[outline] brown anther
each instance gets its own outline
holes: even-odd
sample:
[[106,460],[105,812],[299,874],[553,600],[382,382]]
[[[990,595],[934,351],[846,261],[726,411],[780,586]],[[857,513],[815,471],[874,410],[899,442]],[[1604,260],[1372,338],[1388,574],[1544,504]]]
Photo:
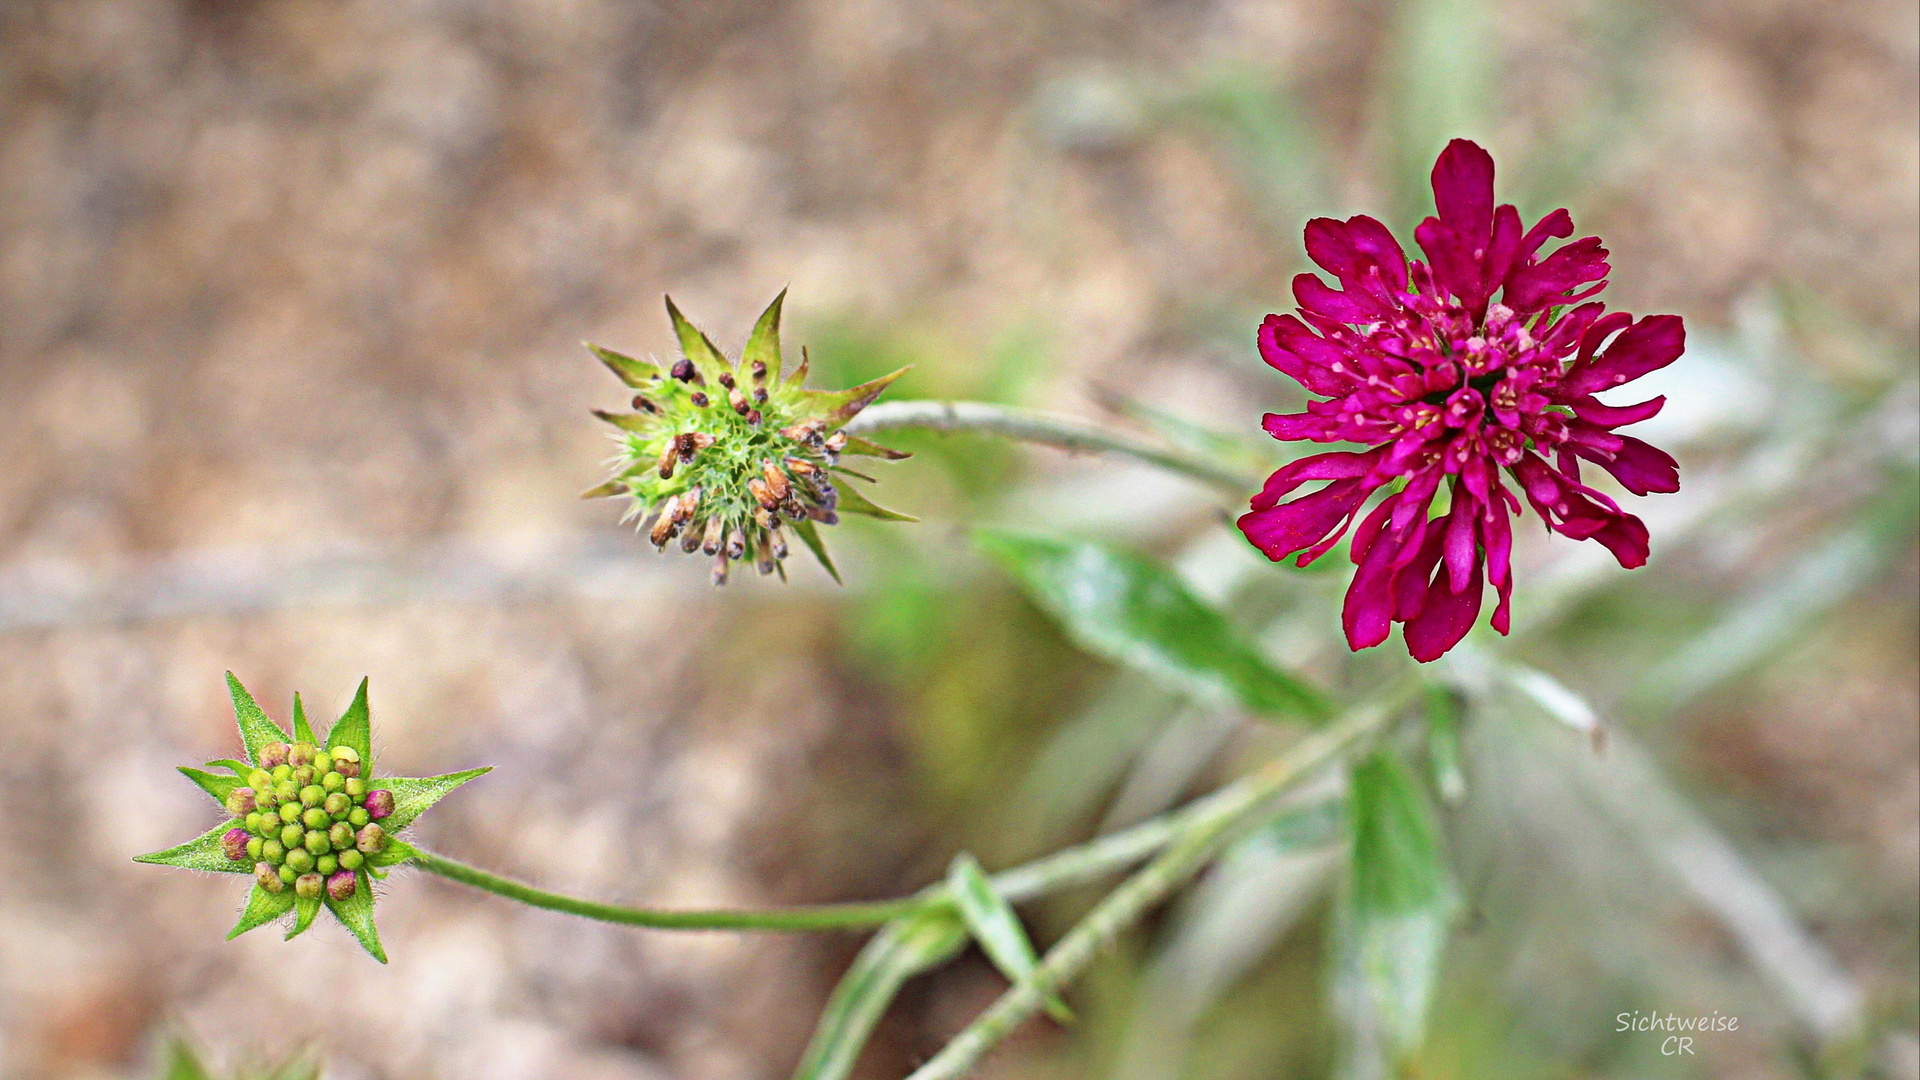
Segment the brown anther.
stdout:
[[774,559],[779,560],[785,559],[788,554],[788,545],[777,521],[768,527],[769,548]]
[[700,548],[707,554],[715,554],[720,550],[725,531],[725,523],[717,516],[708,520]]
[[837,513],[832,509],[825,506],[808,506],[806,510],[806,516],[815,521],[829,525],[837,524],[838,520]]
[[694,452],[703,451],[716,443],[716,436],[703,432],[693,432],[691,436]]
[[702,489],[696,486],[683,493],[679,497],[679,504],[675,512],[676,521],[684,523],[692,518],[702,498]]
[[826,438],[824,445],[829,452],[837,454],[844,450],[847,444],[848,438],[844,431],[839,431]]
[[725,553],[729,559],[739,559],[744,555],[747,545],[745,533],[740,528],[735,528],[728,534]]
[[777,515],[763,507],[756,506],[752,510],[753,519],[760,528],[775,528],[780,520]]
[[673,536],[678,523],[676,515],[680,500],[678,496],[671,496],[662,507],[658,516],[650,531],[649,538],[657,549],[662,549]]
[[775,502],[782,502],[788,499],[791,488],[787,475],[770,461],[762,461],[762,472],[769,490]]
[[730,389],[735,386],[735,380],[733,376],[730,372],[724,372],[719,375],[717,380],[722,386]]
[[761,412],[756,408],[751,408],[746,411],[745,417],[748,423],[752,426],[758,426],[762,421],[763,417]]
[[696,391],[690,395],[690,399],[693,405],[699,408],[706,408],[709,404],[709,398],[704,392]]
[[784,464],[789,471],[798,476],[806,477],[814,475],[818,470],[814,464],[806,460],[788,456],[783,459]]
[[663,480],[669,479],[673,476],[676,457],[676,440],[669,439],[663,449],[658,462],[658,475]]
[[702,526],[697,522],[692,522],[687,525],[680,537],[680,546],[682,551],[690,554],[700,549],[702,545]]
[[763,404],[767,401],[769,396],[768,392],[764,386],[760,386],[755,388],[752,393],[752,401]]
[[736,413],[744,416],[748,409],[747,397],[737,388],[729,390],[728,399],[730,405]]
[[768,372],[767,365],[762,361],[756,360],[752,362],[750,369],[753,380],[757,383],[764,381]]
[[778,508],[779,500],[774,498],[767,484],[759,478],[752,478],[747,481],[747,487],[750,493],[762,508],[770,511]]
[[724,552],[716,555],[711,574],[712,585],[721,586],[726,584],[728,576],[728,557]]
[[651,414],[659,412],[657,406],[649,399],[641,395],[635,395],[632,400],[632,407],[637,410]]
[[699,373],[690,359],[683,358],[674,364],[671,370],[671,374],[674,379],[684,382],[692,382],[696,383],[701,381]]

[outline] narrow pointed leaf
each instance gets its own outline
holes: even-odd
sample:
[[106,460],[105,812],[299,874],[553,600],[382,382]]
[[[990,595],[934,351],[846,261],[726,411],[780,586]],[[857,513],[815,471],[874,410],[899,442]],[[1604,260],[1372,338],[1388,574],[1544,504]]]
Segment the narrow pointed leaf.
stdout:
[[360,754],[364,769],[368,770],[367,775],[371,775],[372,754],[370,728],[370,714],[367,700],[368,682],[364,676],[350,704],[329,734],[329,746],[344,745],[352,748]]
[[582,343],[630,388],[641,389],[653,378],[660,373],[654,364],[633,358],[590,342]]
[[842,454],[871,456],[891,460],[901,460],[911,457],[911,453],[884,447],[859,436],[849,436]]
[[743,351],[742,364],[750,370],[753,363],[757,361],[765,365],[769,383],[777,383],[781,376],[782,364],[779,330],[782,306],[787,290],[783,288],[760,317],[753,329]]
[[293,734],[296,741],[304,741],[318,746],[322,745],[321,739],[316,736],[306,716],[300,695],[297,691],[294,696],[292,716]]
[[626,494],[629,489],[623,480],[616,478],[605,482],[581,493],[579,497],[583,499],[589,499],[616,496]]
[[967,929],[955,910],[939,905],[885,924],[859,953],[827,1003],[813,1037],[793,1076],[793,1080],[841,1080],[848,1075],[878,1021],[907,979],[948,960],[962,949],[968,939]]
[[169,1045],[162,1080],[213,1080],[212,1076],[200,1060],[197,1054],[185,1040],[176,1038]]
[[[309,899],[296,897],[294,908],[296,912],[295,925],[285,934],[285,940],[290,940],[309,929],[322,906],[322,901],[320,897]],[[289,888],[286,892],[291,893]]]
[[210,767],[217,766],[226,768],[233,772],[236,778],[243,778],[253,771],[254,766],[236,759],[217,759],[203,763]]
[[811,519],[793,523],[792,529],[801,539],[824,569],[837,584],[844,584],[828,553],[820,536],[816,525]]
[[278,893],[270,893],[255,883],[237,923],[227,935],[227,940],[231,940],[253,929],[279,919],[294,907],[295,897],[291,888],[284,888]]
[[402,864],[410,859],[416,853],[411,845],[397,839],[390,839],[385,849],[366,858],[366,865],[376,868],[383,869]]
[[345,901],[333,900],[330,895],[323,900],[326,906],[373,957],[381,963],[387,963],[387,957],[380,942],[374,920],[374,900],[372,882],[364,868],[356,872],[356,888],[354,894]]
[[854,417],[873,401],[893,382],[910,370],[910,365],[861,385],[840,391],[802,391],[800,395],[801,403],[798,410],[801,415],[825,421],[830,431],[836,429]]
[[425,778],[386,777],[375,780],[369,787],[390,790],[395,798],[395,808],[392,814],[379,823],[389,832],[397,832],[409,825],[441,798],[466,782],[490,771],[491,765],[460,772]]
[[838,498],[836,509],[841,512],[859,514],[887,521],[918,522],[918,518],[879,507],[851,486],[842,485],[837,488]]
[[691,324],[679,310],[669,296],[666,300],[666,306],[677,338],[686,356],[708,381],[715,381],[721,373],[731,372],[731,366],[703,332]]
[[804,344],[801,348],[802,360],[788,380],[790,386],[799,387],[803,385],[810,369],[810,356],[807,348]]
[[228,819],[208,832],[186,843],[157,852],[134,857],[136,862],[167,865],[191,869],[227,873],[251,874],[251,863],[236,862],[227,858],[221,839],[223,834],[241,824],[235,819]]
[[230,670],[226,675],[239,729],[250,761],[257,765],[260,759],[260,749],[271,742],[284,742],[288,738],[285,732],[267,716]]
[[[1038,965],[1037,955],[1018,917],[1006,900],[994,889],[986,873],[972,854],[962,853],[952,861],[947,879],[949,890],[968,928],[989,958],[1008,980],[1018,985],[1030,982]],[[1057,995],[1048,992],[1044,1000],[1049,1014],[1062,1023],[1072,1020],[1072,1013]]]
[[976,536],[980,547],[1012,574],[1038,606],[1056,618],[1079,645],[1096,655],[1136,668],[1170,687],[1216,703],[1234,703],[1264,716],[1323,720],[1332,714],[1331,704],[1317,689],[1271,663],[1261,651],[1234,630],[1224,615],[1195,596],[1173,572],[1140,557],[1091,544],[985,529]]
[[1437,833],[1425,799],[1413,775],[1391,750],[1379,750],[1354,766],[1350,773],[1349,814],[1352,832],[1351,875],[1336,921],[1341,938],[1336,951],[1345,958],[1343,1013],[1361,1017],[1393,1057],[1402,1061],[1420,1049],[1437,981],[1454,903]]
[[614,413],[599,409],[593,409],[592,415],[620,429],[638,434],[648,434],[656,432],[660,425],[660,421],[650,414],[638,413]]
[[207,772],[193,767],[181,766],[177,770],[197,785],[217,802],[224,807],[228,795],[236,788],[243,786],[243,781],[238,777],[229,777]]

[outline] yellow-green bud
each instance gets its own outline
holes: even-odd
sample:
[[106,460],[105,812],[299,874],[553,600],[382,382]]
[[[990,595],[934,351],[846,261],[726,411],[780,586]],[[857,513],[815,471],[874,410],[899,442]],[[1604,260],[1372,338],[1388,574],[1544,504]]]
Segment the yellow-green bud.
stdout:
[[321,785],[324,790],[330,793],[335,793],[343,791],[347,779],[339,773],[330,771],[322,776]]
[[309,829],[323,829],[330,823],[330,817],[324,809],[316,806],[306,810],[301,819],[303,824]]
[[338,860],[334,854],[323,854],[316,859],[315,868],[316,872],[325,875],[332,875],[338,868]]
[[302,847],[294,847],[287,850],[285,863],[297,873],[304,873],[311,870],[314,862],[314,855]]
[[325,855],[332,850],[327,834],[319,830],[311,830],[305,834],[303,848],[315,856]]
[[310,765],[303,765],[294,768],[290,778],[297,786],[302,788],[313,783],[316,774]]
[[278,800],[282,802],[297,801],[300,787],[290,778],[276,782],[275,793]]
[[365,779],[357,777],[348,777],[343,788],[345,794],[352,798],[357,799],[363,798],[367,790]]
[[302,805],[308,807],[314,807],[323,802],[327,792],[317,784],[308,784],[299,791],[299,799]]
[[285,846],[278,840],[270,839],[262,842],[262,858],[276,866],[285,860],[286,850]]
[[311,766],[317,748],[311,743],[302,741],[293,744],[290,748],[287,755],[287,762],[294,767]]
[[263,819],[261,812],[255,811],[247,814],[243,821],[245,829],[250,832],[258,833]]
[[301,817],[302,809],[297,801],[282,802],[278,809],[278,816],[282,821],[290,823],[297,821]]
[[257,835],[249,839],[247,845],[247,852],[250,859],[257,863],[263,858],[265,841]]
[[352,847],[355,842],[355,828],[345,822],[339,822],[332,825],[327,834],[332,847],[336,849],[344,849]]
[[255,865],[255,874],[258,885],[266,892],[276,894],[282,891],[284,886],[274,866],[265,862],[260,862]]
[[292,775],[292,767],[283,762],[270,768],[270,772],[276,783],[290,779]]
[[298,876],[298,872],[293,867],[283,864],[277,870],[278,879],[285,884],[292,884]]
[[303,841],[305,831],[299,823],[291,823],[284,826],[278,835],[279,840],[283,846],[289,849],[300,845]]
[[239,817],[255,810],[254,789],[242,786],[231,789],[225,800],[225,808],[230,816]]
[[337,762],[344,761],[359,762],[361,758],[358,750],[348,745],[340,744],[329,748],[329,755]]
[[384,829],[376,823],[370,823],[358,831],[356,838],[356,846],[360,852],[370,855],[377,854],[384,850],[387,844],[387,838]]
[[255,789],[255,808],[263,811],[276,809],[280,801],[274,786],[269,786],[265,788]]
[[261,768],[271,770],[287,763],[289,747],[284,742],[272,741],[261,747],[259,757],[259,764]]
[[277,814],[261,815],[261,821],[255,832],[263,838],[271,839],[277,836],[283,824]]
[[315,899],[320,896],[324,888],[325,880],[319,873],[301,873],[297,878],[294,885],[296,896],[305,899]]
[[317,750],[311,763],[317,775],[323,775],[332,770],[333,764],[331,757],[323,750]]
[[364,863],[364,855],[355,848],[348,848],[341,851],[338,856],[340,866],[349,871],[357,869]]
[[357,829],[368,824],[370,817],[367,811],[361,807],[356,807],[349,812],[346,821]]
[[246,779],[247,785],[258,791],[272,787],[274,782],[271,774],[264,769],[256,769],[251,771]]
[[332,817],[336,820],[342,819],[352,806],[350,798],[340,791],[328,795],[321,807]]

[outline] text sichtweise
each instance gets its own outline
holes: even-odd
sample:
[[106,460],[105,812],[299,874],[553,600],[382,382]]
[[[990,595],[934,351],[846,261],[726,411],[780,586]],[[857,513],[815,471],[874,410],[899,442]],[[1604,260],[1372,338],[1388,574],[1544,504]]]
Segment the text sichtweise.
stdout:
[[1717,1010],[1710,1015],[1683,1016],[1676,1014],[1663,1015],[1658,1012],[1644,1014],[1637,1012],[1616,1014],[1616,1032],[1647,1032],[1672,1033],[1663,1041],[1661,1051],[1663,1056],[1690,1055],[1694,1053],[1692,1033],[1738,1031],[1738,1017],[1720,1014]]

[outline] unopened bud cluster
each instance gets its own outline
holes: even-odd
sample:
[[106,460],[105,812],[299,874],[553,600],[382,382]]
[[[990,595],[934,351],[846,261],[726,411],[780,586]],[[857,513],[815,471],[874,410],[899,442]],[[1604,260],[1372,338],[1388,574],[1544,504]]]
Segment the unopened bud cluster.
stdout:
[[387,847],[388,837],[380,822],[394,811],[394,798],[391,791],[368,787],[360,754],[350,746],[317,747],[309,742],[272,742],[261,748],[258,766],[226,797],[226,810],[243,823],[222,835],[225,854],[232,861],[252,864],[260,887],[273,894],[291,887],[299,898],[314,899],[324,894],[339,902],[352,898],[357,888],[356,871]]

